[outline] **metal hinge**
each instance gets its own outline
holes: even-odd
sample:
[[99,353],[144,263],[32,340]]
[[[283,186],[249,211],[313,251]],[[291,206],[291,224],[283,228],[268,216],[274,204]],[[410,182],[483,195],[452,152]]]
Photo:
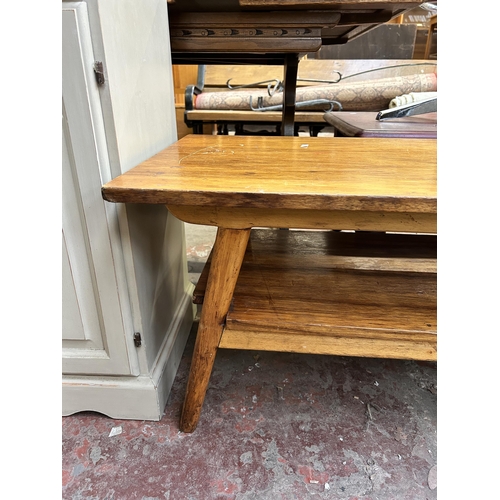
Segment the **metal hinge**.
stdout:
[[142,341],[141,334],[137,332],[135,332],[133,337],[134,341],[134,345],[137,347],[139,347],[142,345]]
[[94,67],[93,67],[97,84],[102,86],[105,82],[105,80],[103,68],[103,63],[99,61],[95,61],[94,63]]

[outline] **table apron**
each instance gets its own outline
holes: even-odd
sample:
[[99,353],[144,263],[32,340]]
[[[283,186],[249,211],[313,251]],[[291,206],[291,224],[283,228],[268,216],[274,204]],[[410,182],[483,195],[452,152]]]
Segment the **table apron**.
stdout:
[[372,231],[407,232],[437,234],[437,213],[431,213],[347,210],[265,209],[201,206],[167,205],[168,210],[179,219],[187,223],[214,226],[233,229],[245,229],[255,227],[284,227],[298,229],[326,229]]

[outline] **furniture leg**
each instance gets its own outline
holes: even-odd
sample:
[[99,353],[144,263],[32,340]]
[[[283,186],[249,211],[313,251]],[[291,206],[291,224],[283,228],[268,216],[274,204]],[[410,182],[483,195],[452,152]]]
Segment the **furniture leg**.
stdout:
[[294,136],[294,124],[296,101],[296,86],[298,70],[298,54],[287,54],[285,58],[284,73],[283,107],[282,116],[282,135],[289,136]]
[[180,423],[180,429],[184,432],[193,432],[197,426],[216,354],[224,326],[225,319],[229,309],[236,283],[250,235],[250,229],[239,230],[219,228],[212,255],[212,262],[199,324]]

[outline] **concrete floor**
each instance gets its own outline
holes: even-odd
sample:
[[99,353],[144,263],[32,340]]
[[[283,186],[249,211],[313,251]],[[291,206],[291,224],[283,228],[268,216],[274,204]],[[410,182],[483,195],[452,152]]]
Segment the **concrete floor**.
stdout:
[[[246,500],[299,500],[313,498],[349,500],[432,500],[437,498],[437,396],[436,363],[395,360],[248,351],[222,350],[218,353],[198,428],[192,435],[179,432],[178,421],[186,384],[196,328],[195,324],[175,380],[162,420],[158,422],[118,420],[87,411],[62,420],[62,499],[67,500],[200,500],[223,499]],[[186,236],[190,279],[195,282],[215,237],[215,229],[186,225]],[[121,426],[122,433],[110,437],[110,430]]]

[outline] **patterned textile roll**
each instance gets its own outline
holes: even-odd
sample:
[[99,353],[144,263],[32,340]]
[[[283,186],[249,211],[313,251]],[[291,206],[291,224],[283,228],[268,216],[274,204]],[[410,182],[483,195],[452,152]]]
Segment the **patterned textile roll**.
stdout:
[[[310,86],[296,88],[296,103],[306,101],[320,99],[332,100],[341,103],[343,111],[377,111],[388,108],[390,101],[395,97],[412,92],[428,92],[437,91],[437,78],[435,73],[429,73],[354,82],[350,83],[343,81],[336,84]],[[245,110],[251,110],[250,97],[252,101],[252,107],[257,108],[258,98],[262,98],[261,107],[276,106],[282,104],[283,94],[278,92],[271,97],[267,94],[267,90],[231,90],[220,92],[204,92],[195,97],[194,109]],[[325,105],[301,107],[302,110],[324,109]]]

